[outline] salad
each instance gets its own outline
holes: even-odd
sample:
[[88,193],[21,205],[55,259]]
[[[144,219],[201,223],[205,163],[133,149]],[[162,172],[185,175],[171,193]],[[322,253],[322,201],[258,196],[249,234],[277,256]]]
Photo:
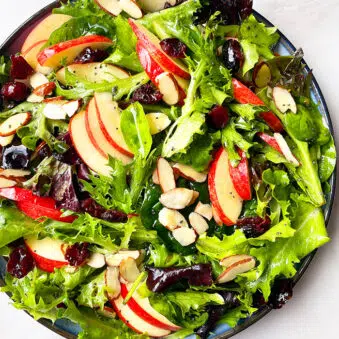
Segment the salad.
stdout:
[[146,338],[153,337],[184,338],[191,335],[207,338],[219,323],[234,326],[263,307],[280,308],[292,297],[293,280],[302,258],[329,241],[322,208],[330,188],[328,182],[335,168],[336,154],[333,138],[311,96],[312,73],[305,73],[302,49],[291,56],[281,56],[273,51],[280,38],[277,29],[260,23],[252,13],[252,1],[158,0],[79,0],[63,3],[33,29],[16,55],[0,57],[1,108],[0,119],[1,168],[0,173],[0,254],[8,259],[4,291],[10,293],[15,307],[27,311],[36,319],[67,319],[80,325],[79,338]]

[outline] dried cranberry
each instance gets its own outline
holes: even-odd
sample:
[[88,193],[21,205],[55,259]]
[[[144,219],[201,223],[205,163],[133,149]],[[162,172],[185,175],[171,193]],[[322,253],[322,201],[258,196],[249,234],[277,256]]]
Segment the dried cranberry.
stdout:
[[1,89],[1,94],[5,100],[10,101],[20,102],[25,100],[28,96],[29,94],[29,90],[27,86],[23,83],[21,82],[17,82],[13,81],[15,82],[9,82],[4,84]]
[[128,218],[126,214],[122,212],[114,210],[107,210],[94,201],[92,198],[88,198],[88,199],[81,201],[81,207],[82,211],[87,213],[96,218],[111,222],[125,222],[129,219]]
[[88,250],[89,244],[87,243],[76,243],[73,245],[68,247],[65,254],[65,259],[69,262],[70,266],[81,266],[86,260],[90,255],[90,253],[89,248]]
[[223,129],[227,124],[229,120],[229,113],[228,109],[224,107],[219,105],[215,105],[209,113],[207,117],[207,124],[211,127],[217,129]]
[[28,167],[30,159],[31,153],[25,146],[21,145],[18,146],[14,145],[3,148],[2,157],[2,167],[5,169],[24,169]]
[[186,56],[187,46],[177,38],[168,38],[163,40],[159,43],[163,51],[168,55],[174,58],[185,58]]
[[224,43],[222,47],[222,60],[226,68],[230,70],[235,73],[239,71],[239,70],[242,66],[244,62],[244,56],[241,45],[240,44],[236,39],[229,39],[224,42]]
[[269,304],[275,309],[279,309],[281,308],[292,298],[293,294],[293,281],[290,279],[279,279],[281,280],[276,280],[272,288],[272,290],[271,294],[269,298]]
[[132,97],[132,101],[137,101],[141,103],[142,104],[155,104],[161,101],[163,96],[161,93],[150,84],[146,84],[141,86],[135,90]]
[[271,223],[269,216],[265,216],[265,219],[264,219],[260,217],[250,217],[241,219],[237,221],[237,228],[241,229],[244,233],[247,238],[254,238],[258,237],[263,234],[267,231],[269,230]]
[[32,271],[35,265],[34,260],[32,256],[25,245],[22,245],[22,246],[15,248],[10,255],[7,265],[7,269],[8,273],[17,278],[20,279],[24,277],[31,271]]
[[93,49],[89,47],[85,49],[77,56],[77,57],[74,62],[74,63],[78,63],[83,64],[94,62],[100,62],[106,59],[108,56],[109,55],[107,51],[103,50]]
[[12,79],[22,79],[20,80],[26,79],[35,72],[34,71],[33,69],[22,56],[12,55],[11,58],[11,64],[10,75]]
[[263,295],[260,291],[256,291],[253,295],[253,304],[252,302],[253,307],[258,308],[258,309],[267,304]]

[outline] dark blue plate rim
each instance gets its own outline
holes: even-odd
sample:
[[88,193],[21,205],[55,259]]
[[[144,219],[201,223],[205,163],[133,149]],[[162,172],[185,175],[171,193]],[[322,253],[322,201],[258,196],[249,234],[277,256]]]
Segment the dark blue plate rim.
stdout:
[[[43,8],[36,13],[15,30],[0,47],[0,55],[5,54],[8,48],[22,33],[27,27],[38,21],[45,15],[60,4],[60,1],[56,0]],[[248,318],[233,328],[229,329],[224,333],[213,338],[217,339],[227,339],[244,330],[261,319],[271,311],[271,307],[265,306]],[[318,83],[314,76],[312,84],[314,91],[317,95],[323,107],[323,111],[326,117],[330,131],[333,137],[335,137],[333,125],[326,101]],[[328,197],[327,211],[325,218],[326,226],[328,226],[335,196],[337,175],[335,170],[330,180],[331,186],[331,191]],[[45,319],[41,319],[37,321],[44,326],[67,339],[75,339],[76,336],[66,331],[59,328],[50,321]],[[294,278],[294,285],[300,280],[316,254],[317,250],[316,250],[304,258],[300,267]],[[279,30],[277,31],[286,44],[286,48],[292,53],[296,51],[296,48],[284,34]],[[254,11],[255,16],[269,27],[275,27],[272,23],[256,11]],[[0,276],[0,286],[4,286],[4,280]],[[304,60],[306,66],[305,70],[308,72],[310,68]]]

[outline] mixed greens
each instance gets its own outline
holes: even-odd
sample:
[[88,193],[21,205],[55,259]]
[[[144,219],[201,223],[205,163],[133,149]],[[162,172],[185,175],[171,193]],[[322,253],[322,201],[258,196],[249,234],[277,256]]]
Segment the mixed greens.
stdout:
[[267,305],[279,309],[292,295],[293,279],[303,258],[329,241],[322,209],[330,188],[328,182],[335,168],[336,152],[333,138],[311,96],[312,73],[305,73],[301,49],[291,56],[281,56],[273,51],[280,38],[276,28],[260,23],[252,13],[252,1],[127,1],[77,0],[62,4],[29,35],[21,52],[8,58],[0,57],[1,111],[0,140],[1,150],[0,189],[0,254],[8,259],[4,291],[11,294],[14,306],[29,312],[36,319],[69,319],[82,327],[78,338],[144,338],[155,337],[184,338],[192,334],[206,339],[218,324],[227,324],[232,327]]

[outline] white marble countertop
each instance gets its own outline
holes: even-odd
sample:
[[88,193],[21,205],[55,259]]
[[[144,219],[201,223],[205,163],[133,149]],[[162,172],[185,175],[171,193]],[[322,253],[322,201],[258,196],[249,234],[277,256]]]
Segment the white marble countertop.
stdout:
[[[286,339],[316,339],[320,338],[333,339],[338,338],[339,293],[339,231],[336,224],[339,219],[339,205],[338,198],[333,208],[329,231],[333,241],[319,251],[309,268],[295,289],[293,298],[282,310],[273,312],[247,330],[235,337],[239,339]],[[335,131],[339,131],[338,86],[339,73],[338,67],[339,43],[338,39],[339,27],[339,0],[254,0],[255,8],[262,14],[281,29],[296,46],[303,46],[308,64],[312,68],[327,101],[334,125]],[[19,311],[8,305],[9,301],[6,295],[0,294],[0,337],[4,339],[17,339],[21,338],[38,339],[55,339],[60,337],[37,323],[23,312]],[[32,0],[28,1],[16,0],[0,0],[4,5],[0,12],[0,44],[18,26],[39,9],[51,2],[51,0]]]

